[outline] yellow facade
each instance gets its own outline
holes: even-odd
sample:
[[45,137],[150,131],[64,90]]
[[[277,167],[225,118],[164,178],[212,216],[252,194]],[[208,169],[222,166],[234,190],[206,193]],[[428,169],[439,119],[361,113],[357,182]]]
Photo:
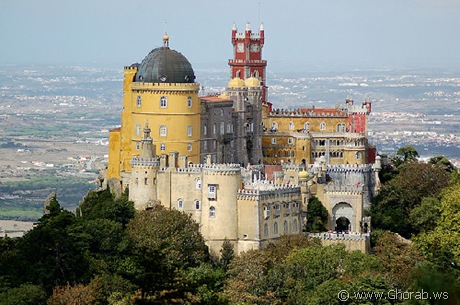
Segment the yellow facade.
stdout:
[[[120,172],[131,172],[131,158],[140,154],[140,150],[143,127],[147,121],[152,131],[151,136],[156,147],[156,154],[160,155],[175,151],[182,155],[187,155],[189,162],[199,163],[200,147],[200,106],[198,95],[200,85],[196,83],[154,83],[132,82],[137,71],[137,67],[125,67],[123,107],[119,140],[120,145],[112,144],[109,153],[108,178],[115,178],[120,179]],[[119,158],[109,155],[119,153]],[[115,135],[113,137],[116,143]]]
[[262,139],[263,154],[264,156],[263,160],[264,164],[285,164],[289,163],[300,164],[312,164],[322,156],[326,156],[328,164],[365,164],[367,161],[367,140],[364,135],[355,133],[346,132],[346,127],[348,124],[348,115],[344,112],[333,109],[313,109],[311,115],[306,115],[305,111],[289,111],[283,110],[278,113],[268,111],[268,107],[264,107],[263,112],[263,119],[264,131]]

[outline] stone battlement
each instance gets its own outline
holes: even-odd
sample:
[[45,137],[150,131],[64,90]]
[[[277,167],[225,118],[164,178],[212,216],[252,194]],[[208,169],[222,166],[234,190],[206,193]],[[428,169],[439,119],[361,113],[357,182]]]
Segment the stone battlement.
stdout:
[[283,197],[292,194],[300,194],[300,188],[298,185],[286,184],[274,184],[269,181],[257,181],[259,182],[249,183],[245,184],[245,189],[239,189],[237,193],[237,199],[244,199],[255,200],[261,198],[266,198],[270,197],[279,196]]
[[328,164],[327,167],[326,171],[329,172],[368,172],[372,170],[372,165],[368,164],[342,164],[332,165]]
[[134,166],[148,166],[159,167],[160,163],[159,158],[143,159],[139,157],[133,157],[131,161],[131,165]]

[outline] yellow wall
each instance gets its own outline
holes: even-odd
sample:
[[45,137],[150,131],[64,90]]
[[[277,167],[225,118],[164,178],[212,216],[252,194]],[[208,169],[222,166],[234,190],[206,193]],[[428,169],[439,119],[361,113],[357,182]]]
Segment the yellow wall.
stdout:
[[[143,130],[147,120],[151,131],[151,136],[156,147],[156,155],[167,154],[172,151],[176,151],[181,155],[189,155],[188,160],[194,163],[199,163],[200,147],[199,143],[200,135],[200,106],[198,95],[200,85],[196,83],[191,84],[185,83],[143,83],[133,82],[137,67],[125,67],[123,107],[121,122],[120,139],[113,139],[120,144],[110,144],[113,148],[109,151],[109,167],[115,172],[118,166],[114,162],[122,163],[118,171],[132,172],[130,162],[133,156],[140,155],[140,142],[143,136]],[[160,125],[167,125],[167,133],[166,137],[160,137]],[[167,106],[163,108],[160,104],[161,97],[167,97]],[[161,144],[166,144],[166,150],[161,151]],[[189,108],[188,101],[190,96],[193,104]],[[188,135],[188,126],[191,126],[192,135]],[[117,154],[118,149],[119,160],[110,155]],[[111,173],[109,177],[118,177],[115,174]],[[192,144],[191,150],[188,150],[188,144]],[[142,101],[138,105],[138,96]]]
[[120,179],[120,140],[121,136],[119,128],[109,131],[109,151],[108,166],[107,177],[108,179],[113,178]]

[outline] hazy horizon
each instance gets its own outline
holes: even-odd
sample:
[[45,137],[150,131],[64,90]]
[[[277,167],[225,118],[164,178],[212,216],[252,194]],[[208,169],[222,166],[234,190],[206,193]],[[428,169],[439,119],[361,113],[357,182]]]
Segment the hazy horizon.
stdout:
[[362,69],[392,69],[396,68],[417,69],[439,69],[456,70],[460,68],[460,2],[453,0],[434,1],[426,0],[387,1],[383,2],[360,0],[340,1],[334,0],[294,1],[243,1],[219,2],[207,0],[191,2],[172,0],[167,2],[140,0],[111,2],[107,0],[69,2],[54,0],[0,0],[0,24],[3,30],[0,34],[0,64],[75,65],[120,67],[141,61],[152,49],[161,45],[163,35],[166,30],[170,37],[170,46],[185,55],[196,69],[228,69],[227,60],[232,57],[231,28],[235,21],[239,32],[243,31],[248,21],[253,31],[258,31],[261,22],[265,25],[266,41],[262,55],[268,62],[270,71],[322,71]]

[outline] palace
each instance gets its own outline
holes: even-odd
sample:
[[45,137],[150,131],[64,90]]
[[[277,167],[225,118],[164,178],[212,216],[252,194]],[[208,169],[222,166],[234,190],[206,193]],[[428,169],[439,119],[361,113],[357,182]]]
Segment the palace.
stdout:
[[129,188],[129,197],[140,211],[157,204],[187,212],[200,224],[201,232],[212,252],[218,254],[224,240],[232,241],[237,253],[261,247],[283,234],[299,234],[303,231],[308,199],[315,195],[329,211],[328,229],[364,233],[370,228],[370,220],[363,215],[379,186],[380,159],[375,157],[375,149],[368,144],[366,130],[371,104],[368,100],[356,106],[351,98],[333,108],[273,109],[273,105],[267,100],[266,71],[267,61],[261,58],[265,39],[263,25],[256,34],[252,32],[248,23],[244,33],[238,33],[235,24],[232,30],[233,59],[228,62],[231,71],[226,90],[219,95],[199,96],[200,84],[196,82],[192,65],[182,54],[169,48],[169,36],[165,33],[162,47],[153,49],[140,64],[134,64],[124,69],[123,104],[120,127],[109,131],[109,160],[105,182],[117,193]]

